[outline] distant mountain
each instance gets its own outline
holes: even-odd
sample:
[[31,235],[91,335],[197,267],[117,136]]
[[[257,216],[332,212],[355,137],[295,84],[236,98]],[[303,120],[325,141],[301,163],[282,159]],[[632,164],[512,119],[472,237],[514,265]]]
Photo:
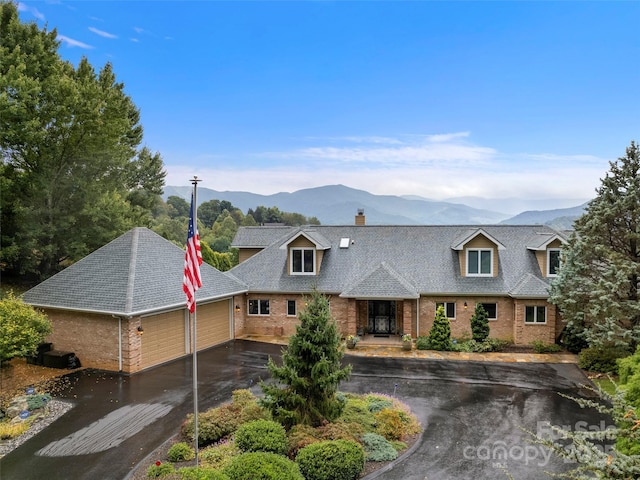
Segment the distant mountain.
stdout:
[[544,224],[560,230],[572,230],[574,221],[583,214],[588,202],[579,206],[570,208],[559,209],[540,211],[526,211],[506,220],[502,221],[503,224],[521,225]]
[[[526,212],[511,218],[507,214],[448,201],[435,201],[420,197],[405,197],[386,195],[375,195],[365,191],[351,188],[343,185],[332,185],[267,195],[236,191],[220,191],[204,188],[198,188],[198,204],[215,199],[228,201],[244,212],[257,206],[276,207],[285,212],[299,213],[308,217],[316,217],[323,225],[349,225],[354,223],[354,218],[359,209],[363,209],[366,217],[366,223],[372,225],[441,225],[462,224],[466,225],[507,223],[516,224],[526,223],[531,224],[548,223],[558,217],[572,217],[580,214],[577,209],[583,209],[584,205],[570,209],[563,209],[535,212]],[[164,190],[164,200],[170,196],[176,196],[189,200],[192,190],[190,186],[167,186]]]

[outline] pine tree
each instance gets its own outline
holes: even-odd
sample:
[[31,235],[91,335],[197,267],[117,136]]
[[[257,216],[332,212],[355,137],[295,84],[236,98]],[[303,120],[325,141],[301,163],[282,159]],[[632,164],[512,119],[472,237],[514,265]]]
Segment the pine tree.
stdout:
[[433,325],[429,333],[429,344],[432,350],[449,351],[452,349],[450,322],[445,313],[443,306],[439,306],[436,311]]
[[291,336],[287,347],[283,352],[283,363],[280,367],[270,358],[267,366],[272,376],[278,383],[262,383],[261,387],[265,395],[262,404],[271,411],[273,417],[287,428],[300,423],[315,426],[334,420],[341,414],[342,406],[336,396],[339,384],[350,376],[352,366],[342,367],[341,362],[344,353],[341,346],[341,339],[335,322],[331,317],[328,298],[315,290],[306,300],[306,306],[299,314],[300,323],[297,327],[295,335]]
[[591,346],[635,346],[640,340],[640,305],[638,292],[640,275],[640,148],[632,141],[625,156],[610,164],[610,169],[597,192],[597,197],[589,203],[585,213],[575,223],[575,230],[563,252],[563,261],[558,277],[552,286],[550,300],[559,307],[563,317],[574,330],[582,330],[581,334]]
[[474,313],[471,318],[471,322],[472,338],[477,342],[482,342],[489,336],[490,330],[489,324],[488,315],[482,304],[478,303],[475,308]]

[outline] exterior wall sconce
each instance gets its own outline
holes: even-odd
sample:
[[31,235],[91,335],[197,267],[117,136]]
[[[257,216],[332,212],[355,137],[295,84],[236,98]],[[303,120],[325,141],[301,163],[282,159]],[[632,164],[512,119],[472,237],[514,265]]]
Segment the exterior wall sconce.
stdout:
[[467,302],[464,302],[464,308],[466,311],[468,307]]
[[143,335],[144,331],[143,327],[142,326],[138,326],[137,329],[137,334],[139,335]]
[[241,310],[239,305],[235,305],[235,313],[238,314],[240,313],[240,309]]

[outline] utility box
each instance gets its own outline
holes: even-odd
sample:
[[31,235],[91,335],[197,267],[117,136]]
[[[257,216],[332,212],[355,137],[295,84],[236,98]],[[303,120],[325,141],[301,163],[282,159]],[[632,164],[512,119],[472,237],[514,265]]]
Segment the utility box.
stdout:
[[51,368],[66,369],[69,367],[70,359],[72,356],[75,357],[75,353],[71,352],[60,351],[54,350],[43,353],[43,366]]
[[34,356],[30,356],[26,357],[27,363],[30,364],[42,366],[44,365],[44,354],[52,350],[52,343],[43,343],[38,345],[37,350],[37,354]]

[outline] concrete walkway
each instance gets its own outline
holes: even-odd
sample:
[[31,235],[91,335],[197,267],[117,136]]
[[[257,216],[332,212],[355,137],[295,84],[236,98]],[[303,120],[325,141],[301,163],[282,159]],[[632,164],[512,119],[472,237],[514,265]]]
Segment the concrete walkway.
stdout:
[[[372,337],[358,343],[354,349],[348,349],[344,352],[349,355],[376,357],[409,358],[457,361],[492,362],[525,363],[561,363],[578,364],[578,356],[570,353],[559,353],[547,354],[504,352],[470,353],[464,352],[448,352],[428,350],[419,350],[415,348],[415,342],[412,351],[403,351],[401,343],[388,338],[376,338]],[[289,337],[279,337],[252,335],[248,335],[240,338],[244,340],[276,344],[287,346]]]

